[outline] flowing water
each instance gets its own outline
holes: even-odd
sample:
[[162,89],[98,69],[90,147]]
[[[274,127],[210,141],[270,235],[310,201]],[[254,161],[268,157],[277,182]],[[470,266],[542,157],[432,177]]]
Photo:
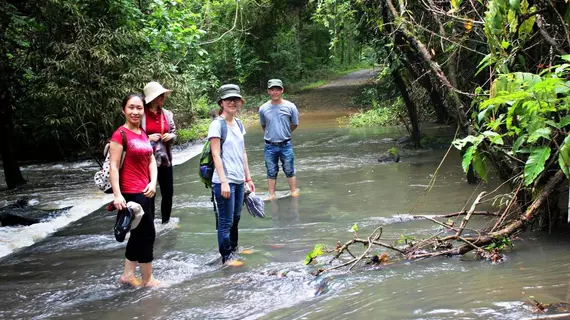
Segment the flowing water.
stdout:
[[[112,233],[114,214],[106,211],[103,204],[111,199],[99,195],[83,184],[62,186],[66,192],[61,201],[84,199],[82,205],[70,209],[60,224],[43,227],[50,230],[3,231],[3,242],[11,243],[0,263],[0,319],[11,319],[346,319],[535,319],[527,301],[532,298],[544,302],[568,301],[570,297],[569,241],[566,235],[525,235],[515,242],[515,250],[507,253],[505,262],[496,265],[467,257],[438,258],[412,262],[397,261],[381,267],[359,266],[349,272],[341,269],[315,277],[310,274],[320,267],[327,267],[331,256],[318,257],[316,265],[304,266],[305,256],[318,242],[334,249],[338,240],[345,242],[354,237],[350,227],[357,223],[359,236],[364,238],[382,224],[382,241],[393,243],[403,235],[425,238],[442,230],[430,221],[413,220],[409,214],[434,214],[455,212],[469,206],[479,192],[497,187],[495,180],[480,186],[467,185],[464,181],[458,153],[451,152],[438,171],[435,184],[429,193],[424,192],[447,149],[436,149],[403,156],[400,163],[384,164],[377,162],[377,155],[396,145],[395,139],[406,134],[397,128],[348,129],[337,125],[335,113],[302,115],[301,125],[294,135],[297,174],[302,196],[266,202],[266,219],[253,218],[243,209],[240,225],[240,245],[253,253],[240,255],[246,264],[238,268],[222,267],[218,260],[215,225],[209,193],[196,177],[197,157],[175,167],[175,190],[173,220],[167,225],[157,224],[154,269],[163,286],[155,289],[124,287],[117,282],[122,271],[125,243],[116,243]],[[258,127],[251,127],[246,137],[250,166],[258,190],[265,191],[262,134]],[[36,237],[34,245],[15,250],[30,243],[17,244],[16,237],[24,241],[26,237]],[[470,226],[482,226],[488,223],[488,218],[473,217]],[[286,180],[280,175],[277,189],[287,189]],[[86,164],[85,179],[91,178],[94,169]],[[373,248],[373,253],[388,252],[380,248]],[[86,214],[90,207],[97,208],[92,214]],[[477,209],[493,209],[488,205]]]

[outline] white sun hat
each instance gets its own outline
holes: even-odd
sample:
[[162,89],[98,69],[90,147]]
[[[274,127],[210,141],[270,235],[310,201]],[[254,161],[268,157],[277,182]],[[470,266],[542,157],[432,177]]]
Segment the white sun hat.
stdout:
[[157,82],[150,82],[145,85],[144,90],[145,99],[145,103],[149,103],[162,94],[165,94],[165,97],[169,95],[172,91],[163,87],[162,85]]

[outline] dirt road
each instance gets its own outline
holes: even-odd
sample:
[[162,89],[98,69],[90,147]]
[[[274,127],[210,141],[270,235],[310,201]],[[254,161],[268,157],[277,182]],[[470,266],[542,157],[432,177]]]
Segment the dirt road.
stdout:
[[324,112],[322,111],[341,112],[343,111],[348,112],[355,111],[357,107],[351,103],[351,96],[357,89],[375,77],[379,70],[365,69],[351,73],[333,81],[323,86],[292,95],[291,99],[298,107],[300,112],[304,113],[309,112]]

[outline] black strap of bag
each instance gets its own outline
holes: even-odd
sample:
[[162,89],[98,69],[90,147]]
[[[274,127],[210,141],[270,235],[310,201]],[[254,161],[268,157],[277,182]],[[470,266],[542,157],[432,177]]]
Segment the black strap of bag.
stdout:
[[119,169],[121,169],[125,160],[127,149],[128,144],[127,143],[126,133],[122,130],[119,130],[122,136],[122,144],[123,148],[121,158]]

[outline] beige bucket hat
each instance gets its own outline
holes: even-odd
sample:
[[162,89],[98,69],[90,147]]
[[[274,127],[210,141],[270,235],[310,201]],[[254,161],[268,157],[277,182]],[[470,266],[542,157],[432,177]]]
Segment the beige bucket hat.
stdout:
[[150,82],[145,85],[144,90],[145,99],[145,103],[149,103],[162,94],[165,94],[165,97],[169,95],[172,91],[163,87],[162,85],[157,82]]

